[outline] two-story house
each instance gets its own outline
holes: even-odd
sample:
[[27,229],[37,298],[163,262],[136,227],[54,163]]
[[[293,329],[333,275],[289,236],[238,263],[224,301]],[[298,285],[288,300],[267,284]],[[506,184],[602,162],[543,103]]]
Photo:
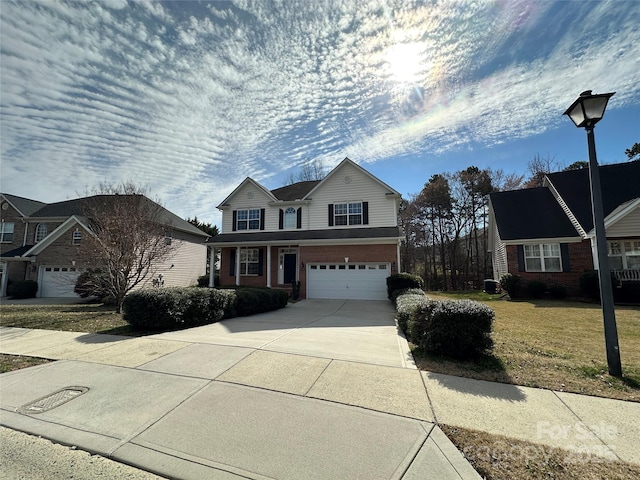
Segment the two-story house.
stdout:
[[401,194],[346,157],[323,180],[300,182],[270,191],[250,178],[245,179],[218,207],[223,212],[222,233],[208,240],[207,244],[212,248],[220,249],[220,285],[248,285],[290,289],[293,283],[299,282],[301,298],[386,299],[386,278],[398,271],[401,234],[398,224],[398,213]]
[[[540,280],[550,285],[563,284],[571,294],[579,294],[579,278],[585,271],[598,268],[588,168],[547,174],[542,187],[494,193],[490,194],[489,209],[489,243],[493,258],[494,277],[497,281],[505,273],[520,275],[524,281]],[[615,276],[621,281],[640,280],[640,161],[599,166],[610,267]]]
[[[9,281],[34,280],[38,282],[37,297],[75,297],[74,288],[77,277],[84,269],[98,267],[83,255],[82,243],[92,232],[85,217],[87,201],[94,201],[97,197],[86,197],[49,204],[9,194],[1,193],[0,201],[0,294],[5,297]],[[205,274],[207,248],[204,243],[208,235],[189,223],[141,195],[140,201],[150,202],[158,208],[160,222],[167,227],[166,242],[173,242],[172,257],[154,268],[155,277],[146,279],[145,284],[151,285],[153,281],[164,286],[187,286],[196,284],[198,277]],[[112,201],[117,201],[125,196],[105,196]]]

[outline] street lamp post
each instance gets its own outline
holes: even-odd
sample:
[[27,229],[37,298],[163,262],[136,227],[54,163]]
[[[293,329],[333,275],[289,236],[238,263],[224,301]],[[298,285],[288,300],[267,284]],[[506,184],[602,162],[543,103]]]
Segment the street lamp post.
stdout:
[[594,126],[603,116],[609,99],[615,93],[610,93],[595,95],[589,90],[582,93],[563,114],[569,116],[576,126],[586,130],[588,143],[590,184],[593,218],[597,251],[600,292],[603,316],[606,351],[609,375],[622,377],[622,372],[615,315],[611,278],[606,237],[599,172],[596,154],[594,132]]

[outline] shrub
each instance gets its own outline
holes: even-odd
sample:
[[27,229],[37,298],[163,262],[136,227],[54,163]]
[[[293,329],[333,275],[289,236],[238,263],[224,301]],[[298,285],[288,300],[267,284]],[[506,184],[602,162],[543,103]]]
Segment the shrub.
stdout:
[[36,281],[30,280],[19,280],[11,282],[7,286],[7,295],[15,299],[21,299],[34,298],[36,295],[38,289],[38,285]]
[[[579,279],[580,288],[584,295],[593,300],[600,301],[600,291],[598,271],[596,270],[590,270],[584,272]],[[619,282],[612,272],[611,277],[612,287],[615,292]]]
[[298,300],[300,295],[300,282],[298,281],[296,282],[292,282],[292,292],[291,296],[293,300]]
[[[200,287],[209,287],[209,275],[203,275],[198,277],[197,282],[197,286]],[[220,279],[219,274],[215,274],[214,277],[214,287],[217,287],[216,288],[220,286]]]
[[549,286],[549,291],[552,298],[560,300],[566,298],[567,296],[567,290],[565,286],[560,284],[557,284]]
[[414,288],[422,289],[424,285],[423,279],[419,276],[406,273],[401,273],[387,277],[386,281],[387,287],[388,298],[391,299],[391,294],[396,290]]
[[123,318],[136,329],[151,330],[163,330],[189,327],[217,322],[225,316],[226,312],[232,310],[235,302],[235,292],[212,289],[186,288],[155,288],[135,291],[128,294],[125,298],[123,304]]
[[88,269],[80,274],[77,279],[74,289],[74,292],[82,298],[95,297],[105,304],[110,305],[115,305],[115,300],[111,293],[109,285],[110,284],[106,273],[99,269]]
[[618,290],[617,295],[620,302],[636,303],[640,303],[640,281],[625,281],[621,282],[621,286]]
[[527,288],[530,298],[539,299],[543,297],[547,289],[546,285],[544,282],[537,280],[528,281]]
[[401,329],[407,333],[407,337],[409,337],[408,326],[409,322],[420,307],[426,304],[430,301],[421,290],[420,294],[412,293],[408,293],[403,295],[399,295],[396,300],[397,320]]
[[425,296],[424,295],[424,291],[422,289],[416,288],[409,288],[405,289],[402,289],[396,290],[391,293],[391,300],[394,305],[395,305],[399,296],[412,294]]
[[430,354],[440,355],[457,359],[468,359],[475,358],[491,350],[493,346],[491,335],[492,325],[495,315],[494,311],[484,304],[469,300],[447,300],[435,302],[421,311],[420,316],[415,322],[417,331],[413,341]]
[[236,306],[237,312],[237,316],[244,316],[271,311],[285,307],[288,302],[288,292],[281,290],[273,290],[268,288],[242,287],[236,290],[237,301]]
[[500,278],[500,282],[501,288],[505,290],[511,298],[517,298],[517,296],[521,287],[521,280],[520,276],[507,273]]

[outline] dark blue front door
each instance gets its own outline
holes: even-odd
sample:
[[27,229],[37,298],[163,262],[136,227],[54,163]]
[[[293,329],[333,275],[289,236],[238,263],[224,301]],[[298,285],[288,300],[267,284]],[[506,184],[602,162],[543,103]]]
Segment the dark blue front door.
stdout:
[[290,284],[296,281],[296,254],[284,254],[284,284]]

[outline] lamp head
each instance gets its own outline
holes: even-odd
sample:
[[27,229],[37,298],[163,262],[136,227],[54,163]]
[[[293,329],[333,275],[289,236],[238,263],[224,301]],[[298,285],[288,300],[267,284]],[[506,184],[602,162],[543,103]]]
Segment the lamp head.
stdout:
[[603,117],[609,98],[616,93],[592,94],[592,90],[588,90],[581,93],[580,95],[564,113],[564,115],[568,115],[575,125],[580,128],[592,128]]

